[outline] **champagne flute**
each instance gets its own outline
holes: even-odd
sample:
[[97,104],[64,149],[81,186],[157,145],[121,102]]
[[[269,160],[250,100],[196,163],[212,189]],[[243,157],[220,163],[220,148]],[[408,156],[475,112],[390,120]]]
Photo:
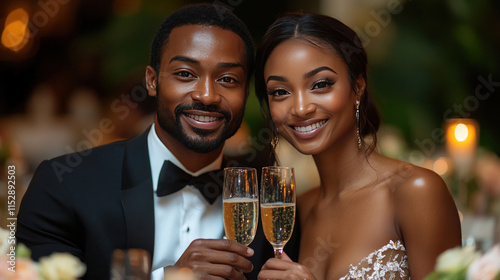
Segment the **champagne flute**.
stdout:
[[229,167],[224,169],[223,198],[223,218],[226,238],[248,246],[253,240],[255,236],[258,220],[258,205],[257,173],[255,168],[239,167]]
[[261,215],[264,233],[267,239],[274,248],[275,257],[281,259],[284,246],[289,240],[293,231],[295,220],[296,197],[295,190],[295,184],[294,169],[290,167],[285,167],[272,166],[262,168],[261,197]]

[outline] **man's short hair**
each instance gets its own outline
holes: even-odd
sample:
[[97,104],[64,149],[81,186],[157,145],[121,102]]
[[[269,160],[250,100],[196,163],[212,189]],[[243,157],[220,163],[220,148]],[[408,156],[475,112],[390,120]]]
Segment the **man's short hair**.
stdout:
[[155,35],[151,47],[150,64],[159,74],[161,59],[164,49],[168,42],[169,36],[171,32],[174,28],[186,25],[194,25],[215,26],[235,33],[240,36],[244,43],[246,48],[246,55],[248,66],[248,80],[252,74],[254,65],[254,47],[252,38],[246,25],[239,18],[226,8],[220,5],[205,3],[185,6],[168,16],[158,29]]

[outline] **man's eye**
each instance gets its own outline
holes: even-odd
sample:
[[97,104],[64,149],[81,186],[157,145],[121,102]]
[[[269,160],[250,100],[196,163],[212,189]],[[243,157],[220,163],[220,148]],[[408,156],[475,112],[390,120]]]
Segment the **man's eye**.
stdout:
[[186,71],[178,71],[180,72],[176,72],[175,75],[185,78],[191,78],[195,76],[190,73]]
[[234,78],[228,77],[224,77],[220,79],[221,82],[226,83],[233,83],[237,82]]

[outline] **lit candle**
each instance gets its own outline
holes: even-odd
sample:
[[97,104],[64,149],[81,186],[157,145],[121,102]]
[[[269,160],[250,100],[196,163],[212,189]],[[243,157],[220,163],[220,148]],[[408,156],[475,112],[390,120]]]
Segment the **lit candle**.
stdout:
[[478,127],[477,122],[471,119],[462,119],[458,118],[447,120],[445,125],[446,129],[446,146],[447,152],[453,162],[454,168],[458,178],[458,208],[466,209],[468,204],[467,183],[475,162],[478,140]]
[[460,178],[467,178],[472,169],[475,159],[478,139],[477,122],[471,119],[462,119],[459,118],[455,119],[450,119],[446,121],[446,144],[447,152],[453,161],[454,163],[457,174]]

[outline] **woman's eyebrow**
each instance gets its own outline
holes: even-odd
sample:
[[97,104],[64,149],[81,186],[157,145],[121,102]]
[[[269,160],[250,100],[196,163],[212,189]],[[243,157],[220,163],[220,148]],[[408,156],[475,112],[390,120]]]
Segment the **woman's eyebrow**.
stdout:
[[317,68],[304,74],[304,79],[305,79],[309,78],[322,71],[330,71],[336,74],[338,73],[334,71],[334,70],[329,67],[325,66],[321,66]]

